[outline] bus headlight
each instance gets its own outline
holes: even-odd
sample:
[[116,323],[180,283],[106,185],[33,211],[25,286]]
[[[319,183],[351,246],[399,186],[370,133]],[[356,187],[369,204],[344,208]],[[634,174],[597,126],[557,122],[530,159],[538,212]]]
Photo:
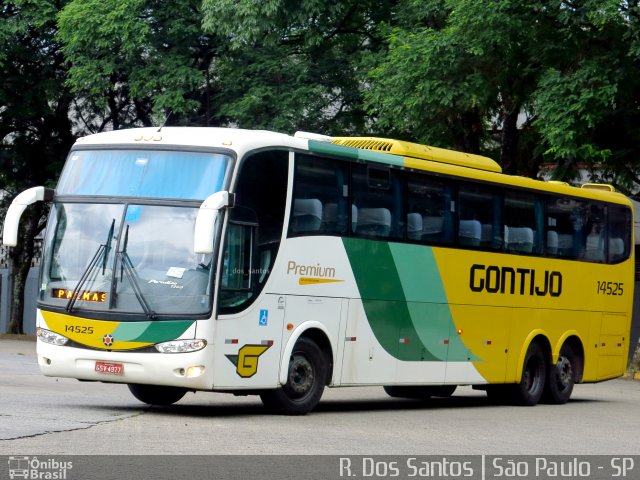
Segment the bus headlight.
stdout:
[[155,347],[159,352],[164,353],[181,353],[194,352],[203,349],[207,344],[206,340],[198,339],[191,339],[187,340],[177,340],[156,344]]
[[60,346],[64,345],[68,342],[68,338],[46,329],[41,328],[37,328],[36,332],[37,338],[46,343]]

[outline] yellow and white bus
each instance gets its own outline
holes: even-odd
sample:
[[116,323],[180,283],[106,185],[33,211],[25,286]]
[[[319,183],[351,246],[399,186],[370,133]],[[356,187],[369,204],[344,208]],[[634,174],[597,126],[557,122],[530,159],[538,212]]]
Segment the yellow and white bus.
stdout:
[[325,387],[381,385],[390,396],[420,398],[451,395],[458,385],[471,385],[493,396],[532,406],[540,401],[566,403],[576,382],[597,382],[623,375],[628,350],[633,291],[632,206],[627,198],[605,185],[587,185],[583,188],[504,175],[496,162],[484,157],[388,139],[327,137],[299,132],[295,137],[271,132],[208,128],[125,129],[80,138],[70,152],[55,192],[38,186],[17,196],[7,213],[3,243],[15,246],[20,213],[35,200],[53,202],[45,238],[37,316],[37,348],[39,367],[45,375],[127,384],[137,399],[150,404],[173,404],[189,391],[212,391],[260,395],[266,406],[285,414],[304,414],[317,406]]

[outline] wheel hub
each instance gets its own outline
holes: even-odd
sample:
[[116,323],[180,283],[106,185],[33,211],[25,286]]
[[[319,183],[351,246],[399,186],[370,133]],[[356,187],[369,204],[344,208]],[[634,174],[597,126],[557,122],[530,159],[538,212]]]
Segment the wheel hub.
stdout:
[[561,356],[558,361],[556,365],[556,374],[558,385],[564,388],[568,387],[571,383],[573,378],[572,365],[568,358]]
[[294,357],[290,364],[289,377],[290,381],[289,384],[292,391],[299,396],[306,394],[312,387],[314,379],[313,368],[309,361],[305,357],[299,356],[294,356]]

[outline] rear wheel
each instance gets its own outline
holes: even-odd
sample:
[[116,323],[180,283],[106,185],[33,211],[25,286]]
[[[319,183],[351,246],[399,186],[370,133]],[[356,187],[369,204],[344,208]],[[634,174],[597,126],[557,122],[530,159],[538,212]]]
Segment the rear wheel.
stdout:
[[576,364],[577,358],[571,346],[565,344],[562,348],[557,363],[550,367],[547,377],[547,382],[545,387],[544,400],[549,403],[556,404],[563,404],[568,401],[572,393],[575,382],[576,368]]
[[443,385],[441,386],[384,386],[385,392],[390,396],[396,398],[425,399],[428,399],[433,396],[438,397],[449,397],[453,394],[457,387],[456,385]]
[[328,368],[326,359],[322,351],[313,340],[303,337],[296,342],[289,361],[287,383],[283,386],[273,390],[268,390],[261,393],[260,397],[266,407],[275,412],[287,415],[303,415],[314,409],[319,402],[327,382]]
[[532,343],[528,349],[525,357],[521,381],[517,384],[513,386],[513,399],[517,404],[525,406],[532,406],[537,404],[540,400],[544,391],[547,367],[546,366],[545,356],[540,345],[536,343]]
[[188,390],[184,388],[152,385],[136,384],[128,384],[128,388],[135,398],[150,405],[158,405],[165,406],[170,405],[178,401],[186,394]]

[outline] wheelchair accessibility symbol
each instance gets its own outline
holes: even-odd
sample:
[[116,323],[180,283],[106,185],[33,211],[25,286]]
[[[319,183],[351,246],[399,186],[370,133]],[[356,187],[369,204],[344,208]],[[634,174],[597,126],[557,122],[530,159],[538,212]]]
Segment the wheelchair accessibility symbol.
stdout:
[[268,310],[260,310],[259,322],[259,326],[267,326],[268,324]]

